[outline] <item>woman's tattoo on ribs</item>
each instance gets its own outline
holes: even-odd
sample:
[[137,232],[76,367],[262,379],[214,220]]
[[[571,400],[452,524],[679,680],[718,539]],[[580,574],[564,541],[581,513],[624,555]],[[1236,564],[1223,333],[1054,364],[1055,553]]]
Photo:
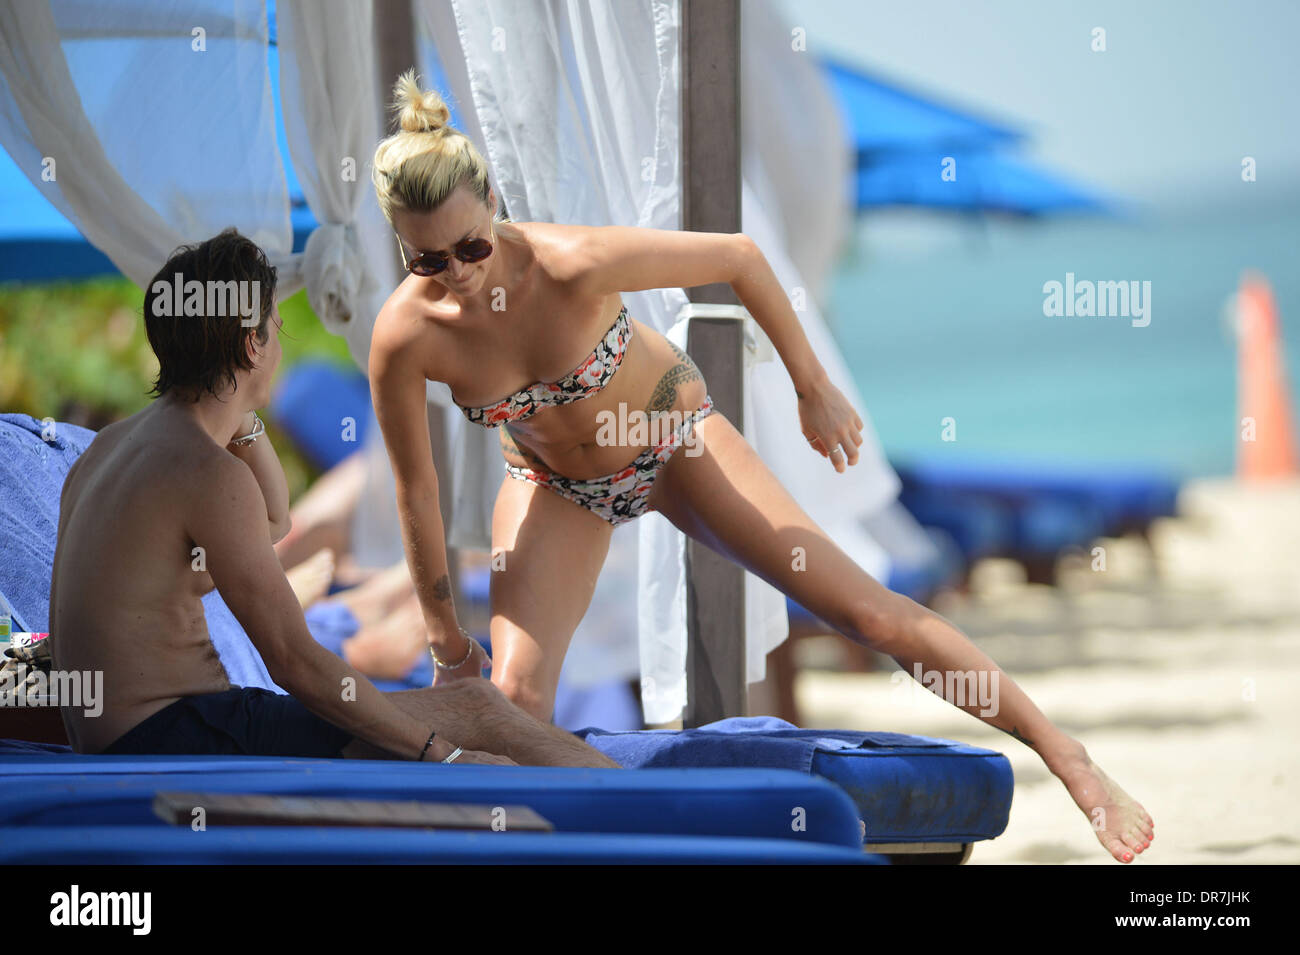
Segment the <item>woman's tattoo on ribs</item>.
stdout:
[[702,376],[698,368],[688,355],[673,343],[668,342],[680,361],[666,372],[655,386],[646,409],[649,413],[670,411],[676,403],[679,387],[692,381],[702,380]]
[[528,466],[538,469],[545,469],[545,464],[533,453],[526,448],[519,445],[510,433],[508,425],[503,425],[500,429],[500,441],[503,451],[508,455],[513,455],[524,459]]

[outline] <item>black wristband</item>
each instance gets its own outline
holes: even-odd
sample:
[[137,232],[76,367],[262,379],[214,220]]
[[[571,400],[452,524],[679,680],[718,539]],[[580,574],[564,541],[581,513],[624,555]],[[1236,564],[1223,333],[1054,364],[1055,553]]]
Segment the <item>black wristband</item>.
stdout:
[[436,730],[430,732],[430,734],[427,741],[417,761],[423,761],[426,754],[436,735]]

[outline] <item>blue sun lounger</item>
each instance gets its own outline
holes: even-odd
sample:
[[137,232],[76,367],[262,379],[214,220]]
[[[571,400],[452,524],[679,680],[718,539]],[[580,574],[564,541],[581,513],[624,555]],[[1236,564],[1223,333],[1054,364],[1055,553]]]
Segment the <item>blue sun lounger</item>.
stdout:
[[7,864],[299,864],[582,865],[858,865],[885,864],[881,857],[839,846],[746,838],[631,835],[422,831],[367,828],[261,827],[212,828],[199,834],[183,828],[128,827],[34,827],[17,830],[0,827],[0,862]]
[[[516,781],[514,802],[555,816],[574,828],[523,840],[509,859],[551,859],[562,841],[574,839],[572,861],[757,861],[859,861],[864,848],[890,856],[907,853],[956,862],[975,841],[999,836],[1007,823],[1013,783],[1008,762],[998,753],[945,740],[896,734],[798,730],[775,720],[741,720],[678,733],[610,733],[590,728],[581,735],[624,765],[647,769],[602,771],[598,776],[620,782],[596,784],[590,770],[487,768],[495,801],[508,777]],[[196,768],[195,757],[130,758],[130,764],[104,762],[124,757],[76,756],[65,748],[15,743],[0,748],[0,779],[5,797],[0,857],[6,861],[59,860],[180,861],[187,851],[228,861],[357,860],[363,857],[356,832],[287,833],[278,843],[265,828],[250,837],[228,830],[199,850],[180,833],[150,824],[158,842],[141,842],[137,830],[153,794],[163,787],[196,790],[195,779],[227,792],[312,792],[310,785],[361,798],[387,798],[429,778],[401,775],[428,767],[346,761],[227,759]],[[43,423],[24,415],[0,415],[0,540],[7,557],[0,565],[0,590],[18,614],[17,629],[44,630],[60,488],[69,467],[94,435],[61,423],[43,436]],[[204,602],[213,641],[233,683],[276,689],[251,643],[214,592]],[[428,833],[427,852],[417,859],[397,850],[391,861],[467,860],[478,842],[461,833]],[[456,788],[478,785],[475,767],[458,767],[447,779],[447,802]],[[816,824],[788,831],[794,808],[818,807]],[[576,817],[565,805],[583,807]]]
[[[843,791],[827,781],[783,770],[597,770],[517,767],[442,767],[400,762],[239,757],[153,757],[75,756],[56,747],[0,741],[0,863],[77,863],[328,862],[351,863],[686,863],[879,864],[886,860],[863,851],[856,809]],[[304,796],[529,807],[554,825],[553,833],[431,831],[319,826],[213,827],[197,832],[165,823],[152,812],[153,797],[160,791]]]
[[1140,469],[986,461],[922,460],[897,467],[904,488],[900,498],[922,523],[948,528],[969,555],[1003,552],[1035,556],[1086,544],[1097,536],[1145,529],[1154,519],[1175,514],[1179,483],[1170,476]]
[[1025,564],[1031,581],[1050,582],[1054,577],[1056,559],[1064,552],[1089,547],[1098,537],[1145,531],[1155,519],[1175,514],[1179,483],[1168,475],[1139,469],[970,460],[917,460],[895,467],[902,482],[900,501],[922,525],[937,527],[951,534],[969,563],[986,556],[1008,556]]
[[613,733],[590,729],[578,734],[630,769],[608,770],[460,766],[454,771],[399,762],[251,757],[79,756],[60,746],[0,740],[0,829],[34,826],[137,826],[154,823],[149,806],[157,790],[176,790],[528,805],[564,832],[825,842],[902,860],[958,862],[966,859],[974,842],[997,837],[1006,827],[1013,785],[1009,762],[1001,754],[951,741],[898,734],[800,730],[771,718],[723,721],[698,730]]

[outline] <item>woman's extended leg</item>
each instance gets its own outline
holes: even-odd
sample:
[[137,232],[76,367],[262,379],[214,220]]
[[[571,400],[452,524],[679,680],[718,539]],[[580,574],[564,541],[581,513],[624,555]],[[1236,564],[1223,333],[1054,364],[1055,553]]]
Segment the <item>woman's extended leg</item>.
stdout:
[[993,688],[991,707],[986,700],[947,698],[962,709],[1029,745],[1065,786],[1092,823],[1098,838],[1117,860],[1127,862],[1146,848],[1154,834],[1151,817],[1091,762],[1083,745],[1056,728],[1009,676],[943,617],[882,586],[850,559],[803,510],[724,415],[716,413],[695,425],[696,447],[677,451],[659,474],[649,503],[686,533],[771,583],[850,639],[890,655],[906,672],[937,671],[944,687],[984,686]]
[[612,526],[589,511],[550,490],[506,476],[497,498],[493,519],[490,629],[493,654],[492,680],[514,703],[541,721],[551,720],[560,673],[571,637],[589,607],[612,534]]

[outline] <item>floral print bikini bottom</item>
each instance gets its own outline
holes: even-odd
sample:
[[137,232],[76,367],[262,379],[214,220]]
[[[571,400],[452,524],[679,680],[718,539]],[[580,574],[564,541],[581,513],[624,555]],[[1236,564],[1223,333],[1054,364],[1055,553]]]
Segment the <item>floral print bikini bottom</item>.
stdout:
[[547,488],[591,511],[612,525],[618,525],[634,519],[649,510],[648,498],[658,473],[681,444],[694,424],[714,412],[712,397],[707,395],[702,405],[694,411],[682,414],[682,421],[657,443],[645,449],[627,466],[614,473],[590,479],[573,479],[545,470],[507,464],[506,469],[511,477]]

